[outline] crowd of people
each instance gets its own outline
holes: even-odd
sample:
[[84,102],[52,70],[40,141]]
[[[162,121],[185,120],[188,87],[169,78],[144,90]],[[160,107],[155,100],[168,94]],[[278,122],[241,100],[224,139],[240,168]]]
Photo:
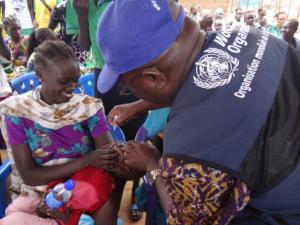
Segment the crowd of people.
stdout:
[[274,17],[274,21],[267,21],[267,10],[264,8],[259,8],[257,11],[253,10],[243,10],[240,8],[236,8],[234,11],[234,19],[230,20],[226,20],[224,10],[220,8],[215,9],[214,15],[211,15],[210,11],[201,14],[197,7],[191,7],[190,12],[187,14],[195,21],[200,23],[201,29],[207,32],[210,31],[232,31],[239,28],[240,26],[247,25],[251,27],[261,29],[266,31],[277,37],[282,39],[292,44],[296,48],[300,49],[300,41],[294,37],[298,30],[299,22],[297,19],[288,19],[288,15],[283,11],[276,13]]
[[[266,10],[261,8],[256,11],[237,8],[233,21],[226,21],[223,8],[217,8],[213,15],[206,13],[201,14],[196,6],[187,11],[174,0],[39,0],[2,1],[0,5],[3,18],[0,33],[0,58],[2,63],[0,70],[0,101],[1,129],[12,166],[12,171],[10,188],[13,200],[6,210],[6,216],[0,220],[0,225],[31,225],[84,224],[86,220],[95,225],[117,225],[121,198],[126,180],[133,180],[130,214],[133,220],[141,219],[142,202],[146,199],[147,225],[211,225],[300,225],[300,196],[298,190],[300,183],[300,129],[299,124],[300,101],[298,72],[300,68],[300,42],[295,36],[298,29],[298,19],[288,19],[286,12],[279,12],[275,15],[273,24],[266,20]],[[91,193],[98,192],[85,200],[94,207],[76,209],[69,206],[59,210],[47,207],[44,198],[52,183],[75,176],[86,169],[99,175],[97,185],[89,179],[86,188]],[[40,84],[36,89],[21,95],[13,92],[8,81],[31,71],[35,72]],[[95,76],[93,97],[82,94],[74,94],[80,76],[91,69]],[[109,124],[123,128],[127,143],[115,143],[109,131]],[[141,127],[145,132],[144,142],[134,141],[136,133]],[[139,186],[141,176],[144,183]]]

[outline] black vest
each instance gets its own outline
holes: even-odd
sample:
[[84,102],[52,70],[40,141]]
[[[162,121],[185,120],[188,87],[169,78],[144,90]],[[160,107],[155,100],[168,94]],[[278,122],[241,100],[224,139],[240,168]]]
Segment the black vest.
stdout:
[[294,49],[279,39],[275,38],[260,30],[250,28],[246,26],[237,31],[229,32],[214,33],[209,36],[194,65],[173,102],[168,123],[165,130],[164,155],[189,162],[198,162],[226,172],[242,180],[251,188],[253,195],[263,193],[271,189],[282,181],[297,165],[299,158],[300,136],[300,61]]

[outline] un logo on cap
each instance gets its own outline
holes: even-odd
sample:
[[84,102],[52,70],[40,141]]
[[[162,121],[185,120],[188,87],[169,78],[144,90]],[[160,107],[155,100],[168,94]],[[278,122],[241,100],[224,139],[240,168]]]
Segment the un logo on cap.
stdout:
[[226,52],[216,48],[210,48],[204,51],[204,55],[195,63],[196,67],[196,72],[197,76],[193,76],[194,82],[197,86],[202,88],[209,89],[215,88],[221,86],[228,84],[234,76],[234,72],[236,71],[239,64],[239,60],[233,57]]

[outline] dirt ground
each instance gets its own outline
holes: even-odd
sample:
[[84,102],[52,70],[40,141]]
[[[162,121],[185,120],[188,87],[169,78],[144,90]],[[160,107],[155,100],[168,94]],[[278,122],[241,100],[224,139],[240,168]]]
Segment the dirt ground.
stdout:
[[131,196],[131,192],[132,182],[127,182],[125,186],[120,210],[119,215],[124,221],[124,225],[144,225],[145,223],[145,212],[143,215],[142,219],[136,222],[131,221],[129,217],[130,200]]

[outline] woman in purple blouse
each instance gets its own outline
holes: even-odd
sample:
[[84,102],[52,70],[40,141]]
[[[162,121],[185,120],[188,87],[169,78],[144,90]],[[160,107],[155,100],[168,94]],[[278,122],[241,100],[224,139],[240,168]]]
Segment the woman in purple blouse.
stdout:
[[[6,140],[9,144],[10,150],[10,157],[13,167],[12,188],[21,194],[6,210],[6,217],[0,220],[0,224],[36,224],[40,225],[47,224],[63,224],[67,218],[61,215],[54,219],[39,217],[36,213],[36,208],[41,199],[37,192],[44,191],[45,185],[54,180],[67,178],[85,167],[92,166],[100,169],[109,170],[118,163],[119,154],[108,148],[102,148],[106,144],[110,144],[112,140],[104,115],[104,110],[101,100],[83,95],[72,94],[76,87],[80,75],[79,66],[73,53],[65,43],[58,41],[46,41],[36,49],[36,73],[42,85],[35,90],[22,95],[12,96],[0,104],[0,112],[6,128]],[[109,199],[99,211],[95,217],[95,224],[102,224],[105,220],[105,224],[113,224],[117,217],[117,206],[113,205],[114,200]],[[115,196],[114,191],[110,198]],[[106,185],[114,185],[112,182]]]

